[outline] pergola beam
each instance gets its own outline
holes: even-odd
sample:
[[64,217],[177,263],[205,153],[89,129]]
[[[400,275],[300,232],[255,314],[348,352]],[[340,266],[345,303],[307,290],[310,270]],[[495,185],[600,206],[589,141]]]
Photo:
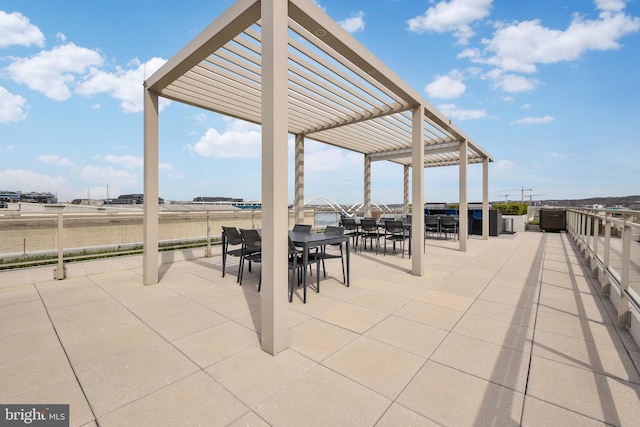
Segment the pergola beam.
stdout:
[[[391,160],[410,157],[412,154],[412,148],[405,148],[403,149],[399,149],[376,153],[372,153],[370,156],[372,161]],[[424,148],[425,155],[444,153],[448,153],[454,150],[458,150],[461,142],[457,141],[446,142],[442,141],[432,145],[425,145]]]
[[375,118],[378,118],[406,111],[411,109],[412,107],[396,103],[393,107],[384,106],[375,108],[379,111],[368,110],[364,110],[358,113],[357,113],[360,117],[338,121],[322,126],[317,126],[304,131],[304,134],[308,136],[314,133],[333,129],[352,124],[368,121]]

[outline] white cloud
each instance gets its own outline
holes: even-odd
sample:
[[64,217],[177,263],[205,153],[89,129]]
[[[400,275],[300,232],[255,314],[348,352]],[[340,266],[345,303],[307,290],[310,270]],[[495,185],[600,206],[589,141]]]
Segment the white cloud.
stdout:
[[604,10],[615,11],[620,11],[624,9],[627,3],[623,0],[596,0],[596,4],[598,9]]
[[346,31],[350,33],[354,33],[359,31],[363,31],[365,27],[364,16],[364,11],[360,11],[356,13],[352,13],[351,17],[339,22],[339,23]]
[[129,168],[143,168],[144,160],[142,156],[122,156],[106,155],[101,158],[106,162],[117,164]]
[[31,89],[41,92],[50,98],[59,101],[67,100],[71,95],[70,87],[75,83],[75,74],[83,74],[89,67],[102,64],[103,58],[98,52],[69,43],[55,48],[49,51],[42,51],[33,57],[24,59],[20,58],[14,60],[7,68],[10,76],[16,83],[25,84]]
[[546,115],[547,116],[537,117],[527,117],[511,122],[512,126],[514,124],[522,124],[526,125],[533,124],[542,124],[551,122],[555,120],[556,119],[552,116]]
[[[99,155],[92,157],[96,160],[101,160],[109,164],[114,164],[129,169],[138,169],[142,170],[144,165],[144,158],[141,156],[123,155],[125,156],[105,155]],[[172,178],[184,178],[184,176],[175,171],[175,169],[172,165],[165,163],[159,163],[159,169],[168,172]]]
[[473,61],[481,62],[482,58],[482,55],[480,50],[476,48],[466,48],[459,53],[457,54],[457,58],[461,59],[463,58],[467,58]]
[[38,156],[38,160],[43,163],[51,164],[59,166],[74,166],[74,163],[69,160],[68,158],[64,157],[64,158],[57,155],[40,155],[42,156]]
[[[153,58],[145,63],[140,63],[137,59],[133,61],[134,68],[126,69],[119,67],[113,73],[93,67],[90,69],[89,73],[77,87],[75,92],[82,95],[89,96],[101,93],[108,93],[112,97],[121,101],[121,106],[124,112],[131,113],[139,112],[143,111],[143,92],[142,87],[144,79],[148,77],[160,68],[167,60],[160,58]],[[170,102],[162,98],[160,100],[160,110]]]
[[351,151],[341,149],[310,140],[305,141],[305,174],[310,175],[316,173],[336,172],[348,170],[354,170],[354,168],[362,167],[362,155]]
[[466,86],[463,82],[463,74],[457,70],[454,70],[447,75],[437,76],[435,80],[425,86],[425,92],[431,97],[435,98],[450,99],[459,97],[465,92]]
[[59,176],[52,176],[22,169],[6,169],[0,171],[0,181],[5,189],[11,189],[23,191],[50,192],[58,195],[59,200],[67,200],[67,197],[73,194],[73,190],[67,178]]
[[131,187],[138,182],[138,174],[133,174],[123,170],[118,170],[111,167],[101,167],[93,165],[87,165],[81,170],[80,174],[83,179],[88,182],[95,182],[118,186],[119,187]]
[[453,0],[449,1],[440,1],[435,6],[431,7],[422,15],[408,20],[409,30],[420,33],[427,31],[434,31],[439,33],[452,31],[461,43],[465,44],[469,38],[474,35],[470,25],[475,21],[485,18],[489,15],[492,2],[492,0]]
[[[614,11],[614,1],[608,1],[608,9],[602,11],[597,20],[586,20],[576,14],[568,28],[564,30],[553,29],[543,26],[539,19],[519,22],[515,24],[497,24],[498,28],[492,39],[483,40],[487,50],[492,56],[486,60],[474,59],[480,62],[486,62],[505,70],[532,73],[537,71],[537,64],[545,64],[576,60],[585,52],[591,50],[605,51],[618,49],[620,45],[618,40],[626,35],[636,32],[640,29],[640,18],[627,16],[623,13]],[[472,53],[466,53],[467,57],[472,57]]]
[[26,99],[19,95],[15,95],[11,93],[3,87],[0,86],[0,123],[4,123],[20,121],[26,119],[27,114],[24,110]]
[[513,161],[509,160],[500,160],[495,163],[494,169],[495,167],[496,171],[507,171],[515,169],[518,167],[517,163]]
[[493,75],[489,75],[494,79],[493,89],[501,89],[509,93],[513,93],[530,92],[534,90],[537,84],[539,84],[538,80],[512,74],[497,73]]
[[460,109],[454,104],[440,104],[437,108],[447,116],[451,119],[464,120],[478,119],[487,117],[487,114],[485,110],[470,110]]
[[36,45],[40,47],[44,46],[45,38],[43,34],[37,26],[32,25],[26,17],[20,13],[16,12],[10,14],[0,10],[0,48],[4,48],[15,45],[26,46]]
[[15,145],[9,145],[5,147],[0,147],[0,151],[4,151],[9,152],[15,151]]
[[204,157],[225,158],[256,158],[261,156],[261,130],[259,126],[239,120],[231,119],[226,120],[227,126],[223,133],[218,132],[215,128],[209,128],[196,144],[192,146],[188,146],[189,151],[193,154]]

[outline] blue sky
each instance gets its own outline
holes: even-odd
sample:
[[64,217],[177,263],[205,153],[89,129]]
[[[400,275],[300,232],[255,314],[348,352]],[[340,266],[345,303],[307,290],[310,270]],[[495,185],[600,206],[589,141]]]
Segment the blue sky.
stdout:
[[[513,0],[375,0],[317,0],[318,5],[396,73],[442,111],[494,157],[490,170],[490,200],[519,200],[524,191],[525,199],[557,199],[638,194],[640,111],[640,0],[569,0],[547,1]],[[142,82],[234,2],[227,0],[189,0],[162,3],[147,0],[98,2],[67,0],[63,2],[0,0],[0,190],[56,192],[60,201],[89,197],[101,198],[142,192],[143,168]],[[260,128],[170,101],[162,107],[160,126],[160,196],[169,200],[189,200],[197,196],[221,196],[260,199]],[[363,200],[363,156],[310,141],[306,147],[305,198],[326,197],[347,205]],[[402,166],[378,161],[372,168],[372,200],[401,204],[403,195]],[[428,202],[458,202],[458,167],[425,169],[425,197]],[[481,165],[469,166],[469,201],[481,201]],[[293,201],[293,151],[289,151],[289,201]]]

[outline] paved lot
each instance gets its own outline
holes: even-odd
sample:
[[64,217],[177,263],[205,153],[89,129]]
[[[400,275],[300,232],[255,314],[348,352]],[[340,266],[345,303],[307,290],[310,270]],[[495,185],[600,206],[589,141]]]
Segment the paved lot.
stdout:
[[451,241],[428,240],[426,276],[410,276],[410,259],[366,252],[352,255],[352,286],[342,285],[339,261],[327,263],[328,277],[321,282],[321,293],[310,292],[305,305],[298,294],[289,306],[290,348],[273,357],[260,349],[260,295],[257,291],[257,271],[246,273],[242,288],[235,283],[236,263],[225,278],[221,277],[221,256],[166,265],[159,285],[143,287],[140,269],[118,270],[76,278],[0,288],[0,403],[70,403],[71,425],[134,426],[268,426],[401,426],[542,425],[546,426],[637,425],[640,418],[640,351],[625,329],[615,326],[612,305],[602,300],[565,233],[518,233],[484,241],[473,237],[465,254]]

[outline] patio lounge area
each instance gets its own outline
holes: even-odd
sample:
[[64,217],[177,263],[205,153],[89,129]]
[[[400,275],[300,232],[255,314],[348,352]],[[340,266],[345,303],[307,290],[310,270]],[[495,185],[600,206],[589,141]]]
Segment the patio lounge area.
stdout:
[[352,252],[351,287],[343,285],[339,263],[327,263],[327,278],[322,280],[321,293],[310,292],[304,305],[299,291],[288,306],[289,348],[273,356],[261,349],[261,296],[257,291],[259,266],[245,276],[241,287],[235,282],[236,259],[230,259],[226,276],[222,279],[220,246],[212,257],[161,265],[158,285],[142,286],[142,267],[16,286],[0,281],[0,403],[69,403],[71,425],[227,426],[308,425],[389,426],[542,425],[546,426],[637,425],[640,414],[640,350],[625,328],[616,325],[617,315],[610,302],[599,295],[599,288],[566,234],[527,232],[487,239],[470,238],[466,252],[457,250],[457,241],[428,240],[423,276],[410,275],[412,261],[399,255]]

